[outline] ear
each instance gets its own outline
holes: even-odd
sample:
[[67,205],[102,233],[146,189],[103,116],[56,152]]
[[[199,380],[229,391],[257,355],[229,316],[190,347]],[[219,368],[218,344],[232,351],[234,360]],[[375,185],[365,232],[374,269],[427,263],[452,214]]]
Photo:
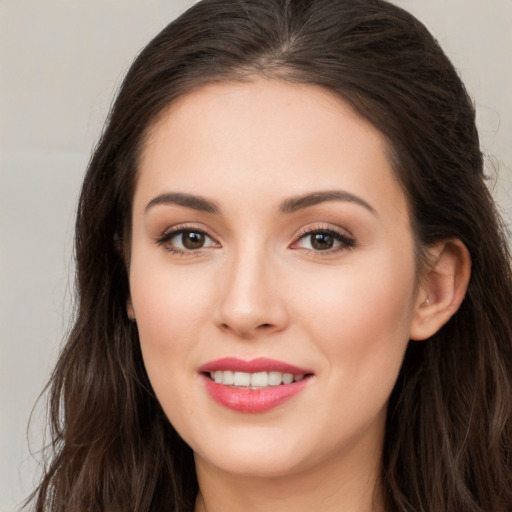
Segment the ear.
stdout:
[[136,318],[131,299],[131,297],[130,296],[127,300],[127,306],[126,304],[127,310],[127,315],[130,321],[135,321]]
[[423,276],[418,291],[410,331],[410,339],[417,340],[423,340],[435,334],[457,311],[465,296],[471,273],[471,260],[469,252],[463,243],[457,239],[449,239],[432,246],[428,251],[431,264]]

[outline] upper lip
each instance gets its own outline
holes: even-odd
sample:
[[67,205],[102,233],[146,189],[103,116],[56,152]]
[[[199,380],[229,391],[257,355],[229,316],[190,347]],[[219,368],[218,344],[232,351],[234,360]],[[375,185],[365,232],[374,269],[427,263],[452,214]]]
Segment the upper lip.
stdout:
[[277,360],[262,357],[250,360],[244,360],[232,357],[227,357],[207,362],[199,368],[199,372],[204,373],[218,371],[236,371],[250,373],[255,373],[268,371],[272,371],[284,373],[290,373],[296,375],[302,375],[312,373],[310,370]]

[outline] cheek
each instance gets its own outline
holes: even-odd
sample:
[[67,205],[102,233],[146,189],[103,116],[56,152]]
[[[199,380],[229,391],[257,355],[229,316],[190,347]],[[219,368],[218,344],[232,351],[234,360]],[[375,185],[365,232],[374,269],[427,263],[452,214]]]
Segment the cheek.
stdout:
[[130,276],[130,290],[132,302],[135,310],[140,331],[152,333],[148,338],[155,341],[162,338],[168,343],[172,342],[178,333],[184,335],[197,327],[198,319],[206,313],[206,305],[211,302],[211,293],[205,281],[203,274],[184,267],[177,268],[157,260],[165,259],[165,255],[155,261],[147,260],[147,264],[142,264],[137,260],[145,260],[141,258],[132,260],[132,266]]
[[183,294],[174,293],[172,288],[160,285],[154,287],[150,293],[144,292],[137,296],[138,302],[135,304],[141,351],[148,378],[158,400],[170,422],[177,428],[181,428],[181,418],[194,418],[193,397],[188,380],[193,373],[194,365],[193,355],[196,348],[193,342],[193,332],[196,321],[190,313],[198,310],[187,305],[187,301]]
[[346,269],[331,280],[329,286],[322,289],[310,285],[302,296],[300,319],[302,331],[307,331],[316,348],[322,355],[321,373],[325,378],[323,392],[325,404],[317,414],[325,419],[322,424],[322,435],[331,440],[355,440],[360,433],[382,428],[385,417],[386,405],[397,378],[408,342],[414,292],[414,263],[402,260],[397,264],[393,257],[387,260],[381,258],[379,266]]
[[205,337],[201,335],[204,324],[204,317],[209,315],[207,304],[211,302],[209,288],[200,285],[190,272],[184,269],[172,271],[169,266],[153,264],[139,265],[140,260],[133,258],[130,279],[131,298],[135,312],[142,354],[147,373],[160,401],[167,410],[179,397],[171,391],[190,374],[194,372],[201,346],[197,341]]
[[398,258],[396,254],[390,253],[376,258],[369,258],[374,264],[355,265],[333,275],[327,286],[316,287],[311,282],[301,297],[301,321],[326,357],[332,370],[340,373],[346,378],[352,376],[357,383],[362,378],[369,381],[384,378],[392,385],[397,374],[409,339],[410,324],[412,319],[415,289],[415,267],[413,257]]

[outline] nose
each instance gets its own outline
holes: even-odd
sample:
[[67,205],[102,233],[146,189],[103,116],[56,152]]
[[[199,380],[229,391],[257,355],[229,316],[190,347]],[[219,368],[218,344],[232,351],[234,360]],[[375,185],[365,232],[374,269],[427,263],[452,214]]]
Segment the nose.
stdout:
[[271,259],[260,252],[252,252],[251,254],[241,255],[227,265],[219,284],[221,297],[216,314],[216,323],[221,330],[232,334],[242,339],[252,339],[262,335],[267,335],[284,330],[288,326],[289,318],[284,295],[279,278],[279,272]]

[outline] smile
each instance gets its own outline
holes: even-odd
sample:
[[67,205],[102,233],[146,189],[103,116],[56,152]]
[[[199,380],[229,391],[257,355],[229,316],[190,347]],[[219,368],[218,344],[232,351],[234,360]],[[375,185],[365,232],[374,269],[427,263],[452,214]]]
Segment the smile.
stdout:
[[254,389],[259,389],[266,388],[270,386],[274,386],[285,385],[302,380],[306,374],[299,374],[295,375],[291,373],[285,373],[274,371],[267,371],[251,373],[227,370],[218,370],[209,373],[211,380],[215,381],[216,383],[239,388]]
[[207,394],[216,402],[224,407],[238,412],[251,413],[260,413],[268,411],[279,406],[298,394],[308,386],[312,379],[314,373],[306,369],[278,361],[265,358],[260,358],[249,361],[232,358],[224,358],[206,364],[199,369],[202,376]]

